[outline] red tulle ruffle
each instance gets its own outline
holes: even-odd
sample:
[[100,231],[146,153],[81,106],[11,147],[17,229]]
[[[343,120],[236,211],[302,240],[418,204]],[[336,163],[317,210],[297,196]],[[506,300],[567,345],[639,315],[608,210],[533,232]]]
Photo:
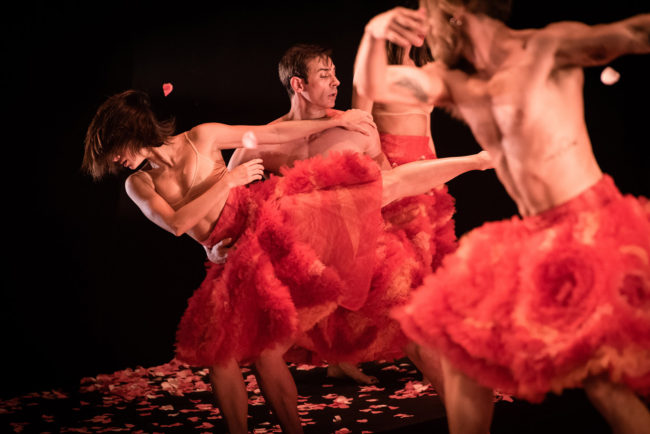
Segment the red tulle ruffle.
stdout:
[[[403,350],[408,340],[402,331],[399,323],[389,316],[391,309],[406,303],[410,292],[422,283],[422,279],[440,265],[442,258],[456,249],[456,237],[452,217],[455,211],[454,200],[448,192],[446,186],[442,186],[426,194],[404,198],[390,204],[382,209],[385,231],[380,235],[375,253],[377,266],[373,273],[371,288],[365,303],[360,309],[352,310],[340,307],[331,315],[320,322],[299,340],[298,345],[313,351],[306,360],[304,351],[294,351],[286,357],[291,361],[326,360],[330,362],[357,362],[394,359],[405,356]],[[382,149],[393,166],[416,160],[436,158],[429,146],[429,138],[425,136],[400,136],[381,134]]]
[[265,182],[232,190],[216,227],[206,244],[211,245],[228,236],[237,241],[225,265],[207,264],[207,275],[201,286],[189,300],[177,332],[177,358],[190,365],[209,366],[234,359],[242,363],[253,359],[262,351],[295,338],[299,331],[307,330],[340,305],[355,307],[364,303],[367,297],[373,270],[376,239],[382,228],[380,209],[381,193],[381,177],[376,164],[369,158],[353,153],[342,153],[298,162],[293,169],[283,170],[283,177],[275,177]]

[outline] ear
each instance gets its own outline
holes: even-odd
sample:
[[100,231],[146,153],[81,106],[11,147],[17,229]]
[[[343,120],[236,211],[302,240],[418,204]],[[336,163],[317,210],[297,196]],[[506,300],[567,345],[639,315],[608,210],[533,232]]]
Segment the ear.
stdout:
[[290,83],[292,88],[296,94],[302,92],[304,89],[304,80],[301,78],[296,76],[292,76],[290,80]]

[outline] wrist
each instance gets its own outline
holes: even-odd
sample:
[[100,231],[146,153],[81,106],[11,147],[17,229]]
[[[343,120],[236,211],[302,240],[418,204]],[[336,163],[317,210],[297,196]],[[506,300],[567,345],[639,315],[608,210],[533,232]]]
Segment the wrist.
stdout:
[[379,34],[382,32],[378,32],[376,28],[375,23],[371,20],[365,27],[364,32],[367,37],[372,41],[379,41],[387,39]]
[[226,182],[225,183],[226,188],[231,189],[235,187],[236,187],[234,179],[229,171],[222,179]]

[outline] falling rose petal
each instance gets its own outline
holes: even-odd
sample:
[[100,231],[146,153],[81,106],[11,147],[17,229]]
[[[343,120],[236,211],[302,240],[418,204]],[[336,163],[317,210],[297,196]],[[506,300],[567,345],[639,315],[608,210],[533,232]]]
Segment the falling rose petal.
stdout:
[[244,147],[245,148],[252,149],[257,148],[258,141],[255,135],[252,131],[247,131],[243,134],[242,139],[242,143]]
[[348,434],[353,432],[346,428],[342,428],[335,431],[335,434]]
[[619,81],[620,77],[620,73],[608,65],[601,73],[601,82],[606,85],[612,85]]
[[368,419],[357,419],[356,422],[359,423],[367,423],[368,421]]
[[163,89],[164,96],[167,97],[173,90],[173,85],[170,83],[164,83],[162,87]]
[[412,415],[408,414],[404,414],[398,413],[400,414],[395,414],[394,417],[399,418],[406,418],[415,417]]

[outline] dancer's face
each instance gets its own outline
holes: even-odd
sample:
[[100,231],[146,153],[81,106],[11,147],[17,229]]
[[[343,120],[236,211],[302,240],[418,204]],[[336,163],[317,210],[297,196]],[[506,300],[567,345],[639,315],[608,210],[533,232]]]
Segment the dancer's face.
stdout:
[[313,58],[308,63],[308,75],[302,92],[302,96],[314,105],[324,108],[334,108],[337,94],[337,89],[340,83],[335,74],[335,66],[330,58]]
[[140,150],[139,152],[135,152],[130,150],[125,150],[120,153],[113,156],[112,160],[114,163],[132,170],[134,170],[140,166],[145,159],[144,150]]

